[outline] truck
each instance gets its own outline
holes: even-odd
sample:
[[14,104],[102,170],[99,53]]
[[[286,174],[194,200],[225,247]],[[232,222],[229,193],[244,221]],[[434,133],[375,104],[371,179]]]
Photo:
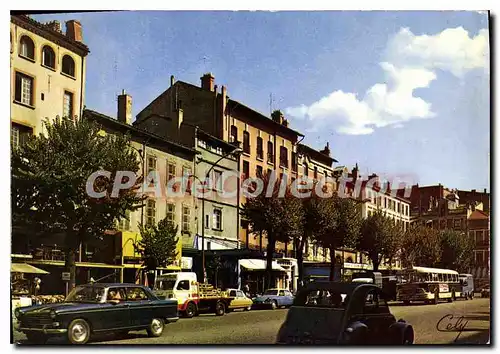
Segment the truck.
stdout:
[[382,288],[382,274],[379,272],[367,271],[363,271],[365,272],[356,272],[352,274],[352,282],[363,283],[368,283],[373,284],[381,288]]
[[214,313],[218,316],[224,315],[229,308],[231,302],[235,297],[222,290],[215,288],[210,284],[202,283],[198,282],[196,273],[192,272],[178,272],[157,275],[153,291],[160,299],[176,299],[178,302],[178,311],[180,315],[187,318],[191,318],[203,313]]

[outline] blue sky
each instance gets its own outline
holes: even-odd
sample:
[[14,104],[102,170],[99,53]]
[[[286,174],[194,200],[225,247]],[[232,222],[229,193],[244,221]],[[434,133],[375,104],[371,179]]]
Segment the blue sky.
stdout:
[[489,189],[489,153],[490,135],[489,98],[488,15],[475,12],[176,12],[129,12],[44,15],[34,17],[40,21],[78,19],[82,24],[84,41],[91,50],[87,64],[86,107],[112,116],[116,116],[116,96],[124,89],[133,96],[133,109],[136,114],[169,86],[170,76],[199,85],[201,74],[211,71],[218,86],[225,85],[230,96],[265,114],[270,114],[270,93],[274,96],[273,109],[283,109],[293,128],[306,134],[305,143],[319,149],[328,141],[333,154],[340,164],[351,167],[357,162],[362,172],[402,177],[423,185],[442,183],[449,188],[470,189]]

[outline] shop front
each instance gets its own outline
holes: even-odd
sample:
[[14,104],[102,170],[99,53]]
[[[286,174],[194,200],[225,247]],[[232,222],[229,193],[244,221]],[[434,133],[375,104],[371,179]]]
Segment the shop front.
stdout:
[[[251,294],[260,294],[267,290],[266,271],[266,260],[260,259],[242,259],[238,261],[238,280],[239,278],[238,289],[248,285]],[[287,284],[287,270],[279,265],[277,261],[272,261],[272,276],[270,288],[285,288]]]

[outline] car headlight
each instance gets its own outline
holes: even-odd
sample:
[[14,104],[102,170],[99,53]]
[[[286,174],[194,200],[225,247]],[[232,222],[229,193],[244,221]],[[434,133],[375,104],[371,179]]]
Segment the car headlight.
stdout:
[[56,318],[56,314],[57,315],[55,311],[56,310],[52,310],[49,312],[49,316],[53,319]]
[[16,308],[14,312],[16,318],[19,318],[20,316],[20,309],[18,308]]

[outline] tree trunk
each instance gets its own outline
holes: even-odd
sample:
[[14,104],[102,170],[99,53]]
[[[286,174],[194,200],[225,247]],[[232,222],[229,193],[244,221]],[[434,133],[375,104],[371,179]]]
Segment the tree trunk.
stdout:
[[373,268],[373,272],[378,272],[379,267],[380,263],[380,260],[378,254],[375,254],[372,258]]
[[297,248],[296,255],[298,267],[298,284],[302,284],[304,276],[303,260],[304,256],[304,251],[305,239],[304,237],[300,239],[299,239],[297,243]]
[[330,267],[330,274],[329,279],[330,281],[334,281],[335,279],[335,269],[336,261],[335,252],[335,248],[330,248],[330,256],[331,260]]
[[268,242],[267,247],[266,262],[267,260],[266,267],[266,278],[267,289],[273,287],[272,280],[272,268],[273,256],[275,248],[276,241],[274,240],[274,236],[268,234]]

